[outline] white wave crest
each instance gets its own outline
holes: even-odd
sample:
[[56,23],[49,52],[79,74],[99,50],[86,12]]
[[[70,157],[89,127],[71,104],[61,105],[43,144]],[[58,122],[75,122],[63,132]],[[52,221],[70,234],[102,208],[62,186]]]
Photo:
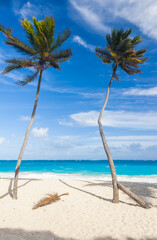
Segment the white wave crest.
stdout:
[[[47,172],[43,173],[31,172],[20,172],[19,177],[19,178],[24,179],[67,179],[86,180],[98,180],[107,181],[111,181],[111,176],[102,174],[100,175],[90,175],[72,174],[63,174]],[[157,175],[147,175],[133,176],[123,175],[119,175],[118,178],[119,181],[134,182],[142,182],[153,183],[157,183]],[[14,176],[14,172],[0,172],[0,177],[1,179],[6,178],[13,178]]]

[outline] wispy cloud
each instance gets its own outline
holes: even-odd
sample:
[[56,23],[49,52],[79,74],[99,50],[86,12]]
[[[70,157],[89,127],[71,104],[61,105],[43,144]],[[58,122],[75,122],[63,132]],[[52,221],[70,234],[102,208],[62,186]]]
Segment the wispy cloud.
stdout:
[[130,141],[134,140],[138,141],[136,140],[140,141],[138,140],[143,141],[157,141],[157,136],[151,135],[139,135],[141,136],[137,135],[131,135],[133,136],[128,135],[130,136],[108,136],[107,138],[110,140],[115,140],[120,141],[118,140],[125,141]]
[[33,16],[35,16],[33,15],[38,16],[40,12],[40,9],[38,8],[39,7],[33,4],[29,1],[28,1],[24,4],[22,5],[24,6],[19,7],[19,2],[17,1],[15,1],[14,6],[14,12],[16,15],[20,15],[20,18],[21,16],[24,20],[24,18],[28,18]]
[[33,133],[34,137],[39,138],[47,138],[48,136],[48,130],[50,129],[46,128],[40,128],[34,127],[32,130],[32,135]]
[[19,0],[15,0],[13,3],[13,9],[15,14],[20,16],[20,17],[24,19],[25,18],[31,18],[33,16],[38,17],[48,15],[52,15],[52,7],[50,3],[48,7],[48,5],[44,3],[43,5],[43,3],[39,1],[38,4],[34,4],[30,1],[25,2],[21,7],[21,4]]
[[73,42],[75,42],[87,49],[91,51],[92,52],[96,51],[95,50],[95,46],[92,45],[88,43],[79,36],[74,36],[73,38]]
[[151,88],[144,89],[134,88],[130,89],[124,92],[123,95],[138,96],[157,96],[157,87],[153,87]]
[[[124,0],[119,1],[113,0],[110,3],[110,8],[108,4],[107,7],[109,7],[109,11],[113,13],[115,17],[120,17],[125,19],[139,27],[141,31],[145,34],[157,39],[156,19],[157,17],[157,2],[153,0],[150,0],[149,2],[146,0],[140,1],[132,0],[128,2],[127,2]],[[102,0],[100,0],[102,6],[106,7],[106,4],[105,4],[104,5]],[[104,2],[106,3],[107,1]]]
[[[103,125],[106,126],[120,128],[125,128],[144,129],[153,129],[157,130],[157,120],[156,122],[157,116],[157,112],[137,112],[117,111],[108,111],[106,110],[103,116],[102,121]],[[70,115],[70,118],[80,125],[83,126],[96,126],[98,125],[97,121],[99,114],[99,112],[95,111],[92,111],[88,112],[82,112]]]
[[62,119],[64,120],[60,120],[58,123],[61,125],[66,126],[73,126],[74,124],[75,123]]
[[21,116],[20,119],[22,121],[30,121],[30,117],[28,116]]
[[119,1],[115,0],[109,0],[111,1],[105,0],[79,0],[81,1],[73,0],[69,0],[72,5],[78,12],[82,17],[86,23],[87,23],[95,29],[101,31],[106,32],[110,32],[109,26],[116,21],[124,19],[133,24],[137,26],[143,33],[156,39],[157,39],[156,18],[157,20],[157,1],[153,0],[148,0],[150,1],[145,0],[141,1],[133,0],[128,1],[124,0]]
[[110,28],[103,23],[102,19],[99,14],[98,14],[89,6],[88,1],[83,1],[86,4],[82,4],[82,1],[71,0],[69,0],[75,10],[79,12],[79,13],[86,23],[87,23],[97,31],[107,32],[110,31]]

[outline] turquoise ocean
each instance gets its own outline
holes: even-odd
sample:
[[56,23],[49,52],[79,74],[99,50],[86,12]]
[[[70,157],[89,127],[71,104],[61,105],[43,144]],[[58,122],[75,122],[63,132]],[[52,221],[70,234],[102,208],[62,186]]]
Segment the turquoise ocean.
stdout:
[[[49,179],[67,179],[71,178],[76,179],[82,179],[105,180],[111,180],[109,164],[107,160],[102,161],[76,160],[23,160],[21,164],[20,171],[20,177],[23,178]],[[153,161],[149,160],[150,161],[120,160],[114,160],[115,166],[118,177],[119,180],[126,181],[151,182],[157,182],[157,161]],[[0,178],[11,178],[14,176],[14,172],[16,164],[16,160],[0,160]]]

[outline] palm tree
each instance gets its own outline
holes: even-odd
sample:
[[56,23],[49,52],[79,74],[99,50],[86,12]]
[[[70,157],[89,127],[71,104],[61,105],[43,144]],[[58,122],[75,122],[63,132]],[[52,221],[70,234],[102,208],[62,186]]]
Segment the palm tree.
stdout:
[[44,70],[50,67],[60,70],[60,66],[59,64],[69,59],[72,55],[72,49],[58,50],[64,42],[68,39],[70,35],[70,29],[65,30],[54,39],[54,33],[55,23],[53,17],[47,17],[41,21],[37,21],[35,17],[33,17],[33,25],[27,18],[21,21],[22,26],[26,34],[29,44],[25,43],[16,37],[12,35],[11,29],[7,29],[4,25],[0,24],[0,31],[2,31],[6,37],[5,44],[9,45],[13,47],[18,51],[26,55],[26,57],[22,58],[14,58],[6,60],[8,64],[4,70],[2,74],[6,74],[14,70],[18,70],[26,68],[34,68],[34,74],[26,76],[23,80],[17,82],[18,86],[23,86],[33,81],[39,74],[39,77],[36,95],[35,101],[32,114],[31,119],[26,132],[24,140],[17,162],[15,172],[13,192],[13,198],[17,200],[17,194],[18,178],[20,166],[23,155],[28,139],[29,133],[33,123],[37,106],[40,89],[42,74]]
[[132,28],[125,31],[121,28],[120,30],[113,29],[111,33],[106,35],[107,46],[102,48],[98,47],[95,50],[97,56],[101,59],[104,64],[112,64],[112,76],[109,83],[106,95],[105,101],[101,110],[98,120],[99,127],[100,133],[105,151],[109,162],[112,177],[113,191],[113,203],[119,203],[119,188],[135,200],[144,207],[148,207],[148,204],[134,194],[132,193],[117,181],[117,177],[113,160],[106,139],[104,135],[103,129],[101,121],[103,113],[107,103],[109,95],[109,92],[113,79],[119,81],[117,73],[117,69],[119,68],[128,74],[133,75],[137,73],[141,73],[140,68],[139,70],[139,65],[144,63],[148,58],[143,57],[147,50],[145,49],[135,50],[134,48],[142,41],[141,36],[137,36],[132,39],[128,36],[132,33]]

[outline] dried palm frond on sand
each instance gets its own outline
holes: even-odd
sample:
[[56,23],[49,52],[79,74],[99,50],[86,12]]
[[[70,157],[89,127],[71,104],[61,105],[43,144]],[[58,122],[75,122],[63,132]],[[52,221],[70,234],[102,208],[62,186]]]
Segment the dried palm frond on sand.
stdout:
[[47,196],[43,198],[36,204],[32,207],[32,209],[36,209],[42,206],[48,205],[49,204],[53,202],[55,202],[61,199],[59,198],[64,195],[69,195],[69,193],[65,193],[60,195],[57,194],[59,193],[55,193],[53,194],[47,194]]

